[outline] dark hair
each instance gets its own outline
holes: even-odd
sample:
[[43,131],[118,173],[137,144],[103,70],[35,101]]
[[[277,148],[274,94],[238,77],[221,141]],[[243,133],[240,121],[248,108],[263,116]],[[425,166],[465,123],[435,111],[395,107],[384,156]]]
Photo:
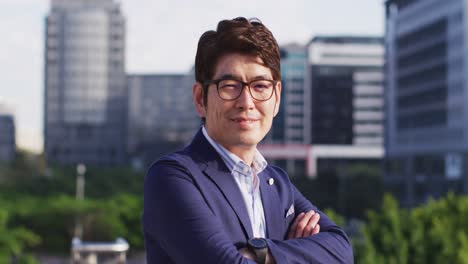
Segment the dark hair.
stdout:
[[[218,60],[221,56],[232,53],[239,53],[249,55],[257,56],[262,60],[263,64],[271,70],[273,79],[277,80],[281,80],[280,69],[280,51],[277,43],[271,32],[257,19],[247,19],[243,17],[239,17],[231,20],[223,20],[219,22],[216,31],[211,30],[204,33],[199,39],[195,61],[195,77],[196,81],[203,84],[208,80],[212,80]],[[208,86],[203,85],[203,99],[206,104]]]

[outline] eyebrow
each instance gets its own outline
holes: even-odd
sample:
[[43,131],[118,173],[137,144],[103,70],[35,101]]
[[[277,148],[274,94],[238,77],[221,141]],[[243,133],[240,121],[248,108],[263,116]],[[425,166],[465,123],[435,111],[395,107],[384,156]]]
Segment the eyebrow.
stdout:
[[242,78],[239,78],[241,77],[233,74],[225,74],[216,79],[229,79],[242,80]]
[[[231,79],[238,80],[242,81],[242,78],[240,76],[232,74],[224,74],[218,78],[216,79]],[[266,75],[259,75],[252,78],[249,80],[254,80],[265,79],[267,80],[272,78]]]

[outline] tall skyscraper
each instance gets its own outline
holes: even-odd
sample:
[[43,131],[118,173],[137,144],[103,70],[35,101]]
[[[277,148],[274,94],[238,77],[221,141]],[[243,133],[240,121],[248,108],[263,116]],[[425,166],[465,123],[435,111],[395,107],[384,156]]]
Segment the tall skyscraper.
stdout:
[[468,56],[467,45],[468,41],[467,20],[468,0],[419,0],[407,1],[387,0],[386,5],[386,36],[385,45],[387,58],[386,75],[386,106],[387,116],[385,146],[387,162],[385,180],[388,187],[406,206],[411,206],[424,202],[430,197],[440,197],[448,191],[468,193],[468,103],[467,62]]
[[51,0],[50,12],[46,18],[45,47],[45,116],[44,125],[45,153],[50,163],[63,165],[80,163],[109,166],[124,163],[125,157],[126,100],[125,57],[125,19],[121,13],[119,3],[113,0]]

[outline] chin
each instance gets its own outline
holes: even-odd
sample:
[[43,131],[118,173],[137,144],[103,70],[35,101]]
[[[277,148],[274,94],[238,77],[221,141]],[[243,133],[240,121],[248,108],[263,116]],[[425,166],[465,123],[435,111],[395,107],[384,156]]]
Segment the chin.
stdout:
[[261,141],[263,137],[262,137],[256,133],[248,132],[244,132],[246,133],[241,133],[239,136],[239,140],[243,145],[247,145],[251,146],[252,145],[256,145]]

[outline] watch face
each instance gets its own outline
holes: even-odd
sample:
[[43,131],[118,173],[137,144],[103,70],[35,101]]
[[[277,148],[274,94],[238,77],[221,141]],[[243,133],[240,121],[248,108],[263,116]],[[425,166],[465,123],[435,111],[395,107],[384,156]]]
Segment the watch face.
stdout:
[[256,238],[249,240],[249,243],[252,247],[260,249],[263,248],[267,247],[267,243],[265,239],[261,238]]

